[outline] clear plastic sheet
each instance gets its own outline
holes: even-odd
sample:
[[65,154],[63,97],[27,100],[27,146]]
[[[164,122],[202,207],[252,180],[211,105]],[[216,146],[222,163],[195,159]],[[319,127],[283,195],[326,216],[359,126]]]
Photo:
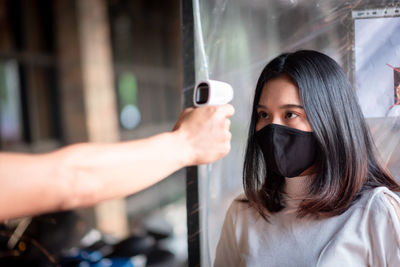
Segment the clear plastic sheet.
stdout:
[[203,0],[199,2],[194,0],[196,59],[196,80],[208,78],[228,82],[233,86],[235,93],[233,104],[236,110],[231,127],[233,136],[231,153],[224,159],[211,165],[201,167],[199,180],[201,216],[201,254],[202,266],[211,266],[215,256],[215,251],[226,210],[233,199],[242,192],[242,168],[253,95],[258,76],[267,62],[281,53],[304,49],[318,50],[334,58],[344,69],[354,86],[364,113],[384,162],[398,180],[400,180],[400,111],[400,88],[396,91],[400,78],[398,70],[400,66],[400,16],[400,9],[397,1],[371,1],[355,0],[351,1],[305,0]]

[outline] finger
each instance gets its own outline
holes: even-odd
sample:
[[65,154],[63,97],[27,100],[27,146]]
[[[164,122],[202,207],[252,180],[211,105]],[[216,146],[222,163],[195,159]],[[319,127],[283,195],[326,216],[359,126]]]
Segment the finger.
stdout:
[[226,135],[226,140],[227,140],[229,141],[225,142],[225,147],[224,145],[225,149],[227,155],[231,149],[231,141],[232,135],[229,131]]
[[229,131],[231,125],[231,121],[228,119],[226,119],[225,122],[225,129]]
[[232,134],[229,130],[226,135],[227,135],[227,139],[229,140],[229,144],[230,146],[230,142],[232,138]]
[[223,113],[224,116],[228,117],[232,116],[235,112],[235,110],[233,106],[229,104],[224,104],[226,105],[220,106],[220,112]]
[[210,117],[217,113],[218,109],[218,107],[216,106],[201,106],[203,107],[198,107],[193,111],[196,112],[199,114],[202,114]]

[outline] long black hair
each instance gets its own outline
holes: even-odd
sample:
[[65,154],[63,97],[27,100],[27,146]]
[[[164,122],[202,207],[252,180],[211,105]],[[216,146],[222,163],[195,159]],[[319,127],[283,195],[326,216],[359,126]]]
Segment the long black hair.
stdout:
[[307,117],[318,143],[317,172],[307,196],[300,205],[298,211],[299,216],[311,215],[328,217],[340,214],[347,210],[350,206],[365,190],[380,186],[385,186],[394,191],[400,191],[400,188],[388,171],[378,161],[375,147],[353,89],[341,67],[331,58],[319,52],[307,50],[303,50],[292,53],[285,53],[270,61],[263,70],[258,80],[254,98],[243,171],[243,182],[245,194],[249,202],[267,220],[266,208],[270,213],[282,210],[285,205],[282,196],[282,190],[284,183],[284,177],[280,177],[268,170],[261,151],[255,140],[256,125],[258,119],[257,108],[264,85],[270,80],[286,74],[299,89],[299,94]]

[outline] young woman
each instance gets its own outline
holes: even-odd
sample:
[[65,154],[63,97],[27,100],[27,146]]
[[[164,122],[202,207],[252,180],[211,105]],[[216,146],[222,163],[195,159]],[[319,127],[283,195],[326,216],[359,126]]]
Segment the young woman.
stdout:
[[215,266],[308,266],[400,266],[400,199],[392,191],[400,191],[400,187],[380,163],[353,89],[339,65],[329,57],[316,51],[299,51],[294,53],[282,54],[270,62],[261,73],[256,89],[244,165],[243,178],[245,196],[241,196],[234,200],[227,213],[217,248]]

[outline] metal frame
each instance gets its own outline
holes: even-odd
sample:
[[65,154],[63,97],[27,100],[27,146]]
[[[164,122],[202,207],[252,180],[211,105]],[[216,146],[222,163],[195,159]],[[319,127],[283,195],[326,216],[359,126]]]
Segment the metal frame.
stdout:
[[[183,71],[183,106],[188,107],[193,106],[192,99],[193,89],[195,81],[195,58],[194,35],[193,5],[191,0],[181,0],[181,24]],[[200,266],[200,230],[199,205],[198,170],[197,166],[186,167],[186,195],[187,217],[188,241],[188,265],[191,267]]]

